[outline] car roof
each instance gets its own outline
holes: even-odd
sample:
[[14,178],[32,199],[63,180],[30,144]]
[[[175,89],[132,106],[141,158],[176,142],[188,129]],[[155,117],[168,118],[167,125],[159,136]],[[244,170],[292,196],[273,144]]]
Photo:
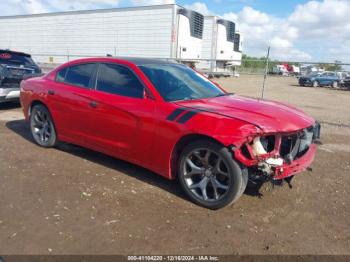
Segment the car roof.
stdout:
[[26,53],[15,51],[10,50],[6,49],[0,49],[0,53],[7,53],[17,55],[25,56],[27,57],[31,57],[31,55]]
[[170,59],[161,59],[149,58],[131,57],[111,57],[111,59],[125,60],[126,61],[133,63],[138,66],[149,64],[179,64],[175,61]]
[[124,62],[136,65],[137,66],[145,65],[150,64],[179,64],[179,63],[173,60],[169,59],[159,59],[149,58],[129,57],[117,57],[108,56],[104,57],[97,57],[85,58],[73,60],[64,65],[69,65],[82,63],[87,62],[116,62],[116,63],[120,62]]

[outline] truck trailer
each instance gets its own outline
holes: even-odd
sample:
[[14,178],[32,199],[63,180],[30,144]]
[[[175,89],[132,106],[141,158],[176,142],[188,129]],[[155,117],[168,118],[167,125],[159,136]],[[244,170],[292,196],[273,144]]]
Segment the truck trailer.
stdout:
[[203,45],[202,50],[202,59],[198,65],[197,64],[198,69],[210,76],[229,76],[233,74],[233,67],[241,64],[242,41],[241,43],[240,33],[236,32],[235,23],[216,16],[205,16],[204,19]]
[[28,15],[6,16],[0,17],[0,49],[10,49],[32,54],[35,61],[43,63],[62,63],[76,58],[111,55],[116,56],[173,59],[185,62],[195,61],[201,58],[202,42],[204,19],[203,15],[175,4],[95,10],[62,12]]

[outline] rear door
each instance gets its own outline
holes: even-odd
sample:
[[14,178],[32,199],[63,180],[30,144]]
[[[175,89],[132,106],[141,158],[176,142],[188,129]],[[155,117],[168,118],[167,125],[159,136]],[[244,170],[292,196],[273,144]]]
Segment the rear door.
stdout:
[[316,79],[319,83],[321,85],[326,85],[327,83],[327,73],[321,73]]
[[91,110],[91,102],[97,66],[99,64],[93,63],[88,63],[86,64],[80,64],[71,66],[63,69],[58,72],[55,83],[48,92],[50,106],[58,132],[59,138],[69,142],[74,142],[80,144],[84,144],[89,143],[92,131],[92,124],[90,120]]
[[149,156],[147,153],[153,142],[155,122],[154,114],[155,108],[155,101],[144,95],[146,91],[145,86],[132,69],[124,65],[120,65],[115,63],[101,63],[98,70],[96,84],[96,89],[94,97],[94,101],[95,105],[93,114],[91,114],[95,136],[94,141],[96,146],[104,147],[101,150],[107,153],[130,159],[141,161],[145,161]]
[[328,85],[331,85],[335,82],[339,80],[339,78],[336,73],[332,72],[331,72],[329,73],[328,74]]
[[327,72],[322,74],[321,81],[320,81],[322,85],[331,85],[335,80],[336,82],[336,77],[335,73],[329,72]]

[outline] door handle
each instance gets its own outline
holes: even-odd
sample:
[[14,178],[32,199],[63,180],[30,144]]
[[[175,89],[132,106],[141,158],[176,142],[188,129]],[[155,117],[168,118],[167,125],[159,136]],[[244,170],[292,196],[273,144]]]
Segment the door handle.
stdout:
[[48,90],[48,94],[50,95],[54,95],[55,94],[54,90]]
[[89,103],[90,107],[95,108],[97,107],[97,102],[96,101],[92,101]]

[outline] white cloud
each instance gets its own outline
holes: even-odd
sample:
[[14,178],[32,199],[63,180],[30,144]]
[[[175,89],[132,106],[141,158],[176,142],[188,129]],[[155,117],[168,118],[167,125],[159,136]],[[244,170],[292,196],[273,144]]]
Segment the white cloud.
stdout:
[[101,7],[115,7],[119,5],[120,0],[1,0],[1,4],[0,15],[30,14],[43,13],[55,11],[78,10],[95,9]]
[[262,24],[267,24],[271,22],[272,18],[268,15],[262,12],[256,10],[250,7],[244,7],[240,13],[239,14],[239,19],[245,22],[245,23],[253,26],[256,25],[258,26]]
[[236,13],[230,12],[222,15],[226,19],[236,22],[237,28],[244,36],[244,50],[247,54],[257,56],[262,56],[266,55],[268,46],[271,46],[271,57],[284,60],[306,60],[311,59],[311,56],[305,52],[299,50],[295,48],[294,43],[298,38],[298,29],[284,20],[267,14],[249,7],[244,7],[240,12]]
[[47,7],[43,1],[39,0],[16,0],[8,1],[6,0],[1,3],[0,15],[7,15],[20,14],[43,13],[48,11]]
[[301,35],[305,38],[310,38],[314,39],[318,37],[324,38],[325,36],[333,38],[348,38],[350,33],[350,20],[349,16],[350,12],[350,1],[346,0],[325,0],[322,2],[311,1],[303,5],[298,5],[293,13],[289,16],[288,21],[289,23],[294,25],[299,28]]
[[200,13],[204,15],[211,15],[213,14],[208,8],[206,4],[201,2],[195,2],[190,5],[186,5],[183,7],[190,9],[191,9]]
[[[332,61],[336,60],[350,61],[350,17],[350,0],[324,0],[322,1],[310,1],[304,4],[298,5],[292,13],[287,18],[278,18],[267,14],[247,6],[237,13],[229,12],[221,15],[226,19],[236,22],[239,30],[243,32],[245,38],[244,45],[245,52],[252,55],[261,56],[265,55],[268,46],[271,45],[271,56],[280,59],[305,60],[319,60]],[[312,56],[305,51],[296,48],[297,44],[314,55]]]
[[298,5],[292,14],[287,19],[288,23],[296,27],[299,33],[299,41],[304,42],[318,50],[318,59],[331,61],[336,60],[350,61],[350,45],[349,41],[350,37],[350,1],[346,0],[325,0],[320,2],[316,1],[310,1],[302,5]]
[[155,5],[170,4],[174,4],[175,2],[175,0],[131,0],[131,3],[136,6],[142,6]]
[[102,7],[107,7],[105,6],[112,7],[117,7],[120,1],[118,0],[46,0],[47,4],[51,7],[57,10],[80,10],[95,9],[101,6]]

